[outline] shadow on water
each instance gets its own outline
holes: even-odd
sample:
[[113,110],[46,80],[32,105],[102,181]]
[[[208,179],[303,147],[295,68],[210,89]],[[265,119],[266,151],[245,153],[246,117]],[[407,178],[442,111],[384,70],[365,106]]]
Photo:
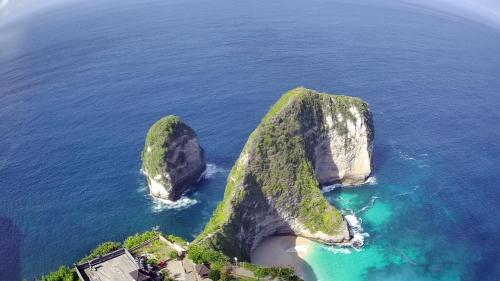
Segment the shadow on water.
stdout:
[[0,280],[8,280],[10,281],[21,280],[21,266],[20,261],[21,257],[20,254],[20,250],[23,238],[22,237],[22,233],[19,228],[15,225],[11,219],[4,217],[0,217]]
[[[304,250],[297,247],[305,247],[298,242],[298,237],[289,235],[283,236],[278,235],[276,236],[272,236],[265,238],[253,252],[252,255],[252,262],[266,266],[281,266],[290,267],[294,269],[297,275],[298,275],[303,279],[307,281],[315,281],[317,278],[312,267],[300,256],[298,251]],[[309,248],[307,251],[311,251],[311,245],[304,246]]]
[[[254,263],[253,257],[263,257],[256,260],[258,264],[269,266],[274,266],[278,265],[291,267],[298,273],[302,272],[301,277],[308,281],[313,281],[317,279],[311,266],[303,259],[299,255],[297,251],[297,238],[287,221],[282,218],[265,198],[261,188],[251,188],[257,186],[256,178],[249,176],[245,178],[245,183],[248,193],[248,197],[254,199],[244,202],[239,206],[240,210],[234,213],[241,215],[235,219],[241,223],[243,233],[254,233],[254,235],[250,235],[250,240],[241,241],[243,245],[248,245],[251,252],[248,257],[242,257],[241,261],[250,259]],[[244,215],[245,211],[250,209],[259,210],[269,210],[266,215],[267,218],[274,218],[273,221],[256,229],[254,220]],[[258,236],[257,232],[265,238],[257,242],[257,248],[252,251],[250,246],[255,242],[253,238]],[[254,256],[255,250],[259,250],[263,254],[258,254]]]
[[302,265],[304,274],[305,275],[301,277],[306,281],[314,281],[318,280],[318,279],[315,274],[313,268],[303,259],[298,255],[298,252],[294,252],[290,253],[294,259],[301,260],[302,260],[303,264]]
[[388,159],[392,149],[390,145],[388,144],[382,144],[375,142],[373,149],[373,157],[372,155],[373,161],[373,168],[374,170],[372,174],[376,174],[384,165]]

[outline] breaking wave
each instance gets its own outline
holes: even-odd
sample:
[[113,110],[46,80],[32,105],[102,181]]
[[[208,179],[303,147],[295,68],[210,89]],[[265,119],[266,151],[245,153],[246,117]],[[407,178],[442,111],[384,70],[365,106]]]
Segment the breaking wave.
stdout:
[[352,252],[352,248],[341,247],[337,246],[328,246],[330,247],[325,247],[323,248],[330,252],[334,254],[351,254]]
[[334,254],[350,254],[354,251],[358,252],[362,251],[365,239],[371,235],[367,234],[362,227],[362,221],[353,214],[344,215],[344,216],[349,226],[352,237],[350,244],[338,245],[320,245],[321,248]]
[[203,177],[207,179],[211,179],[215,177],[216,174],[221,173],[225,173],[226,171],[226,169],[221,168],[217,166],[214,164],[207,164],[206,170],[205,171],[203,175]]
[[178,210],[185,209],[198,203],[198,200],[189,198],[184,196],[182,196],[179,200],[175,201],[171,201],[171,200],[152,197],[153,201],[152,211],[153,213],[157,213],[161,212],[165,210],[169,210],[173,209]]
[[342,184],[332,184],[334,185],[329,185],[323,186],[321,187],[321,191],[324,193],[326,193],[342,187]]
[[364,245],[364,241],[366,237],[369,237],[369,234],[365,232],[363,228],[362,227],[362,220],[358,218],[353,214],[349,214],[344,216],[348,223],[350,227],[351,232],[352,235],[351,244],[355,250],[360,251],[361,247]]
[[[337,183],[335,184],[322,186],[321,189],[321,190],[323,193],[327,193],[337,189],[343,187],[343,185],[339,183]],[[374,185],[378,184],[378,182],[376,176],[370,176],[366,181],[360,184],[353,186],[370,185]]]

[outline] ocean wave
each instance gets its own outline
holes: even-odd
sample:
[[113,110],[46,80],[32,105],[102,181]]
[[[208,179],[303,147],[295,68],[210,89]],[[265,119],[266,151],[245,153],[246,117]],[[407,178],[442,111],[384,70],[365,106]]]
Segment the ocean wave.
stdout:
[[380,198],[381,197],[376,196],[372,196],[369,204],[363,207],[355,213],[357,214],[361,213],[365,211],[374,206],[376,200]]
[[417,184],[412,190],[400,193],[393,195],[393,197],[404,196],[409,195],[415,192],[416,190],[420,188],[419,184],[418,186]]
[[214,164],[207,164],[206,170],[205,171],[203,175],[203,177],[207,179],[211,179],[215,177],[216,174],[220,173],[224,173],[228,170],[219,167]]
[[398,151],[398,153],[402,159],[409,160],[416,160],[415,158],[406,153],[402,151]]
[[353,250],[351,249],[353,248],[349,248],[338,246],[323,246],[323,249],[327,250],[327,251],[332,253],[335,254],[351,254]]
[[198,203],[198,200],[189,198],[184,196],[181,197],[181,198],[176,201],[171,201],[171,200],[152,197],[153,199],[152,213],[157,213],[161,212],[165,210],[172,210],[170,209],[178,210],[185,209],[194,205]]
[[307,252],[307,246],[305,245],[296,245],[296,246],[289,248],[285,251],[288,253],[300,253]]
[[148,188],[147,184],[141,183],[137,189],[137,192],[140,193],[146,193],[148,192]]

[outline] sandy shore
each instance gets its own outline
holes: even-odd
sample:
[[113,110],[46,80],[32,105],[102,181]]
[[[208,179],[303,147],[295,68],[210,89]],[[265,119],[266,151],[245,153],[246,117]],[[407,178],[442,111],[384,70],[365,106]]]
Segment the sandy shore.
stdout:
[[292,236],[273,236],[263,240],[257,248],[251,253],[251,262],[261,265],[274,266],[288,266],[293,267],[297,275],[306,280],[309,274],[306,274],[308,267],[304,260],[304,259],[311,250],[311,244],[312,242],[305,238]]

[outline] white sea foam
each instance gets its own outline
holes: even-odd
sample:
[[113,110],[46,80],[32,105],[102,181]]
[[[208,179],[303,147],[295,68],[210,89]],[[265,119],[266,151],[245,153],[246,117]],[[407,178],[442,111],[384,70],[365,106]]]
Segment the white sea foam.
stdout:
[[376,176],[370,176],[365,182],[364,184],[370,185],[374,185],[378,184],[378,182]]
[[376,200],[380,198],[381,197],[376,196],[372,196],[370,202],[370,204],[366,206],[365,206],[356,212],[356,214],[357,214],[361,213],[374,206]]
[[321,189],[323,193],[326,193],[342,187],[342,184],[332,184],[334,185],[330,185],[322,186]]
[[353,214],[349,214],[344,216],[348,223],[352,232],[353,237],[351,240],[351,244],[355,250],[360,250],[360,248],[364,245],[364,241],[366,237],[369,237],[369,234],[365,232],[363,228],[362,227],[362,220],[358,218]]
[[141,183],[140,185],[139,183],[139,186],[137,190],[137,192],[141,193],[145,193],[144,194],[148,192],[148,186],[145,184]]
[[397,151],[401,158],[407,160],[416,160],[415,158],[410,156],[410,155],[405,152],[399,150]]
[[305,245],[297,245],[295,246],[290,248],[286,250],[286,252],[291,253],[303,253],[307,252],[307,246]]
[[206,170],[205,171],[203,177],[207,179],[211,179],[215,177],[216,174],[226,172],[226,169],[224,169],[219,167],[214,164],[207,164]]
[[[342,188],[343,186],[342,184],[338,183],[335,184],[322,186],[321,189],[321,190],[323,193],[327,193],[339,188]],[[374,185],[378,184],[378,182],[376,176],[370,176],[366,181],[360,184],[353,186],[370,185]]]
[[333,246],[329,246],[331,247],[326,247],[326,249],[334,254],[350,254],[352,253],[352,249],[351,248],[341,247]]
[[152,197],[153,199],[153,204],[152,209],[153,213],[158,213],[163,211],[164,210],[176,209],[177,210],[185,209],[198,203],[197,199],[193,199],[183,196],[181,198],[176,201],[173,201],[166,199]]

